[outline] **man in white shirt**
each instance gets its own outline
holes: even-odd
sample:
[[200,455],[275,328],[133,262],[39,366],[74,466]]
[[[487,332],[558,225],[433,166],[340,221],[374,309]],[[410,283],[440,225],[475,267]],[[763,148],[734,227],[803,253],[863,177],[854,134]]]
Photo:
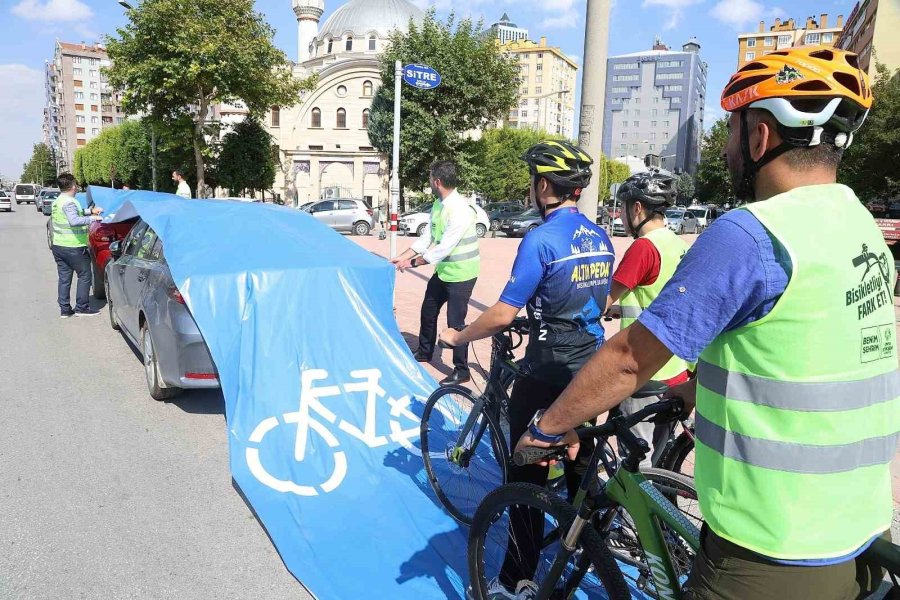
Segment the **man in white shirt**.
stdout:
[[176,169],[172,174],[172,178],[177,184],[177,188],[176,195],[187,199],[191,199],[191,191],[189,186],[184,177],[182,172]]
[[[435,272],[428,284],[421,310],[419,345],[414,357],[420,362],[430,362],[437,337],[437,319],[443,304],[447,304],[447,326],[453,328],[464,327],[469,301],[480,270],[480,259],[476,229],[476,211],[456,190],[458,182],[457,166],[451,161],[437,161],[431,167],[429,180],[433,192],[437,197],[432,208],[429,224],[422,236],[407,250],[392,261],[400,271],[426,264],[435,264]],[[462,345],[453,349],[454,372],[442,381],[441,385],[461,384],[470,380],[467,345]]]

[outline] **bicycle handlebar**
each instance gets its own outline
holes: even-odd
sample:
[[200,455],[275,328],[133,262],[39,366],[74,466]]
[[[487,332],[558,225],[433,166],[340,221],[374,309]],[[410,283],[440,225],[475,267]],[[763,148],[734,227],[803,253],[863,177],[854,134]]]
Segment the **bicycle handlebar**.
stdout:
[[[630,431],[631,427],[653,415],[657,415],[661,419],[667,421],[678,418],[682,415],[684,408],[683,399],[675,397],[656,402],[629,416],[618,416],[609,420],[603,425],[575,429],[580,439],[595,438],[605,438],[616,434],[631,452],[630,447],[641,442]],[[513,461],[516,466],[522,466],[535,463],[543,460],[557,460],[565,456],[566,446],[557,445],[546,448],[531,447],[524,450],[516,451],[513,456]],[[646,452],[647,448],[638,448]]]
[[[511,334],[515,334],[519,336],[518,340],[512,344],[510,349],[514,350],[521,346],[523,340],[523,336],[529,334],[529,325],[527,317],[516,317],[507,327],[494,335]],[[456,347],[439,339],[438,344],[441,349],[452,349]],[[461,331],[462,327],[454,329]]]

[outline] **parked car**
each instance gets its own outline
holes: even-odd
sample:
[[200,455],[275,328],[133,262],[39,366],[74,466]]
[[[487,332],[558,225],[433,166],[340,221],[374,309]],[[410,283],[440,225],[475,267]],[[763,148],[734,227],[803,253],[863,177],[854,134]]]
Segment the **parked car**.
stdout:
[[510,237],[522,237],[542,224],[543,220],[538,210],[533,207],[517,215],[505,219],[501,222],[500,231]]
[[677,208],[666,210],[665,215],[668,222],[668,228],[677,234],[692,233],[698,233],[699,225],[699,219],[689,210]]
[[33,184],[17,184],[14,189],[14,195],[17,206],[23,202],[28,203],[35,203],[37,194],[40,192],[40,186]]
[[503,220],[522,213],[527,209],[524,205],[518,202],[500,202],[488,204],[483,208],[488,215],[490,222],[490,230],[494,231],[498,231]]
[[12,200],[10,196],[7,192],[0,190],[0,208],[8,212],[12,212]]
[[105,223],[101,221],[95,221],[89,226],[88,245],[93,276],[93,295],[100,300],[106,298],[105,289],[105,265],[113,258],[110,249],[110,245],[115,242],[124,240],[138,219],[131,219],[116,223]]
[[623,222],[621,218],[617,218],[613,221],[612,234],[614,236],[627,236],[624,226]]
[[106,264],[105,286],[111,327],[121,332],[141,350],[148,388],[152,397],[158,400],[174,397],[186,389],[219,387],[218,374],[206,344],[182,296],[174,283],[165,257],[161,240],[145,221],[139,220],[124,240],[112,242],[109,249],[114,258]]
[[698,227],[697,234],[708,228],[719,215],[719,210],[716,208],[711,206],[707,207],[694,205],[687,208],[698,220]]
[[344,231],[363,236],[368,235],[374,226],[374,212],[363,200],[349,199],[329,199],[319,201],[312,205],[307,210],[313,217],[337,231]]
[[[400,217],[398,226],[400,231],[407,235],[414,233],[418,236],[422,236],[428,226],[432,207],[432,203],[428,203],[421,206],[415,211],[406,213]],[[490,219],[484,209],[472,203],[472,206],[476,213],[476,235],[480,238],[485,236],[490,227]]]
[[46,216],[50,216],[52,212],[52,204],[61,193],[59,189],[52,189],[48,188],[41,191],[38,196],[35,203],[37,211]]

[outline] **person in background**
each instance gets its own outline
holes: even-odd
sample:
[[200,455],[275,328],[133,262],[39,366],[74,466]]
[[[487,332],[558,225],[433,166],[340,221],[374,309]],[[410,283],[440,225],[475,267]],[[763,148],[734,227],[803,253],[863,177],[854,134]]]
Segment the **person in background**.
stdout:
[[[673,177],[654,171],[633,174],[619,188],[617,195],[622,211],[622,221],[626,232],[634,237],[635,241],[625,253],[615,272],[607,305],[608,314],[621,316],[621,329],[628,327],[647,309],[673,275],[682,258],[688,250],[688,245],[665,225],[664,216],[666,209],[674,204],[676,192]],[[659,458],[664,449],[670,433],[670,425],[665,423],[642,422],[632,428],[633,433],[647,442],[652,451],[641,463],[641,467],[651,467]],[[673,386],[688,381],[691,365],[676,355],[651,378]],[[616,411],[626,415],[633,414],[657,400],[628,398],[620,404]],[[620,454],[624,454],[624,447],[619,443]],[[619,301],[622,306],[612,306]]]
[[[52,238],[52,250],[58,273],[58,302],[61,318],[89,316],[98,315],[99,311],[90,308],[89,297],[92,278],[90,259],[88,248],[88,227],[91,222],[100,220],[103,209],[96,206],[86,213],[75,196],[76,184],[74,176],[68,173],[62,173],[57,179],[57,186],[61,192],[52,205],[51,216]],[[70,302],[71,286],[73,272],[77,275],[76,304],[74,312]]]
[[[436,198],[432,208],[429,226],[421,237],[407,250],[391,261],[401,271],[426,264],[435,264],[435,271],[428,284],[422,306],[419,342],[415,357],[418,362],[430,362],[437,337],[437,321],[442,306],[447,303],[447,327],[458,328],[464,327],[469,301],[480,270],[479,246],[476,231],[476,211],[465,198],[457,192],[458,177],[456,164],[451,161],[438,161],[431,166],[430,183]],[[443,385],[461,384],[470,380],[467,345],[463,344],[453,349],[454,371],[439,383]]]
[[184,178],[183,174],[179,169],[172,172],[172,179],[176,182],[177,186],[176,195],[189,199],[192,197],[190,188],[187,182]]

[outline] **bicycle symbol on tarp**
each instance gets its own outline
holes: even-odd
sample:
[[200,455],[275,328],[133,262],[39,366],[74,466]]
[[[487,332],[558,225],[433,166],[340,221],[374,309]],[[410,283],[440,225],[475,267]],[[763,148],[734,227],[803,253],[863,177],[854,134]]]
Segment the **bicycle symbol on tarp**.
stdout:
[[[420,450],[410,441],[420,434],[420,420],[410,409],[411,398],[407,395],[396,399],[389,396],[379,383],[382,375],[378,368],[350,371],[351,382],[327,385],[329,372],[320,368],[301,371],[301,390],[298,410],[266,418],[256,426],[249,438],[245,456],[250,471],[261,483],[277,491],[304,496],[314,496],[331,492],[339,487],[347,474],[348,466],[346,453],[340,449],[340,443],[329,424],[357,439],[370,448],[377,448],[393,442],[398,443],[414,454],[421,456]],[[333,454],[333,470],[325,480],[317,485],[302,485],[292,480],[278,479],[261,464],[260,447],[265,436],[280,426],[296,425],[293,458],[298,464],[307,459],[310,448],[310,429],[319,436]],[[320,401],[324,398],[340,396],[345,394],[365,394],[365,422],[362,428],[339,417]],[[378,410],[384,399],[390,408],[390,433],[379,435],[377,425]],[[400,424],[400,418],[415,425],[405,429]]]

